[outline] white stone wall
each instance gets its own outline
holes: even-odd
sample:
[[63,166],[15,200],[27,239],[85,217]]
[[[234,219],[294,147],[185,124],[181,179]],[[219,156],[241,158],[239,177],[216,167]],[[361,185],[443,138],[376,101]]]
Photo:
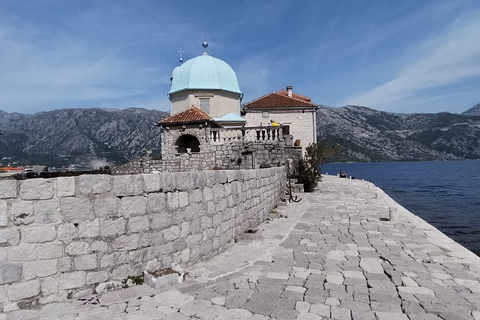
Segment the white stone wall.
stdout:
[[293,141],[300,140],[302,148],[302,153],[304,153],[307,146],[313,143],[316,143],[316,113],[312,110],[290,110],[286,111],[276,110],[272,110],[266,113],[249,109],[247,113],[244,117],[247,121],[247,126],[253,126],[268,125],[271,119],[279,124],[290,125],[290,134],[293,135]]
[[129,276],[140,275],[147,265],[149,269],[163,269],[175,264],[186,266],[219,253],[233,243],[235,237],[262,222],[268,211],[276,205],[285,186],[285,167],[258,170],[210,171],[113,176],[107,175],[84,175],[76,177],[62,177],[50,179],[12,180],[0,180],[0,310],[13,310],[20,304],[37,300],[42,303],[64,299],[69,295],[77,296],[92,293],[97,284],[111,280],[122,281]]

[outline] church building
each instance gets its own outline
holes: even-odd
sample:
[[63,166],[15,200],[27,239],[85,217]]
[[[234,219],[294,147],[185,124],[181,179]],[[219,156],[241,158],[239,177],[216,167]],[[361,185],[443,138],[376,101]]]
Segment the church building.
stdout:
[[143,158],[125,165],[118,169],[118,173],[153,172],[167,171],[174,172],[219,169],[249,169],[284,165],[286,160],[300,156],[308,144],[316,142],[315,131],[315,113],[317,106],[311,102],[309,98],[292,93],[291,88],[256,99],[242,107],[241,102],[243,97],[235,72],[226,62],[207,54],[208,43],[203,42],[204,53],[184,62],[180,56],[181,65],[176,67],[172,73],[170,90],[168,96],[171,103],[171,116],[161,120],[157,124],[161,130],[161,157],[154,157],[150,154]]

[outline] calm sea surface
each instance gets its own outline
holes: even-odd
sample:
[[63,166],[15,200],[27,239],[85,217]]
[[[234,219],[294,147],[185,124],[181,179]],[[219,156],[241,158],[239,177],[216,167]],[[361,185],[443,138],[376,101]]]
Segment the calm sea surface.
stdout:
[[473,161],[406,162],[325,164],[321,171],[335,176],[339,171],[345,171],[347,175],[360,179],[364,179],[373,183],[382,189],[397,202],[413,213],[430,223],[451,238],[480,256],[480,161]]

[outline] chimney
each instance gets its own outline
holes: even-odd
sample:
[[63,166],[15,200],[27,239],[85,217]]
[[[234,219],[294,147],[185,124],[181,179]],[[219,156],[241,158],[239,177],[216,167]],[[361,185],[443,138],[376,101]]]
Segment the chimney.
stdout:
[[288,96],[288,97],[292,97],[293,93],[293,86],[287,86],[286,88]]

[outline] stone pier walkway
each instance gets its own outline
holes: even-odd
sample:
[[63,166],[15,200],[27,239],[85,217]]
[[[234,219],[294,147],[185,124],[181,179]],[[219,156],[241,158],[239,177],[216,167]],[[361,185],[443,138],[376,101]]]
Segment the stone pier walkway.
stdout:
[[19,310],[0,315],[0,319],[196,319],[212,320],[257,319],[353,319],[357,320],[480,319],[480,258],[476,256],[397,204],[371,183],[326,176],[319,186],[319,191],[313,194],[301,194],[302,201],[277,208],[276,218],[261,225],[256,234],[247,234],[232,247],[212,260],[194,265],[188,269],[188,281],[162,290],[155,290],[144,285],[109,293],[82,301],[71,301],[46,305],[37,310]]

